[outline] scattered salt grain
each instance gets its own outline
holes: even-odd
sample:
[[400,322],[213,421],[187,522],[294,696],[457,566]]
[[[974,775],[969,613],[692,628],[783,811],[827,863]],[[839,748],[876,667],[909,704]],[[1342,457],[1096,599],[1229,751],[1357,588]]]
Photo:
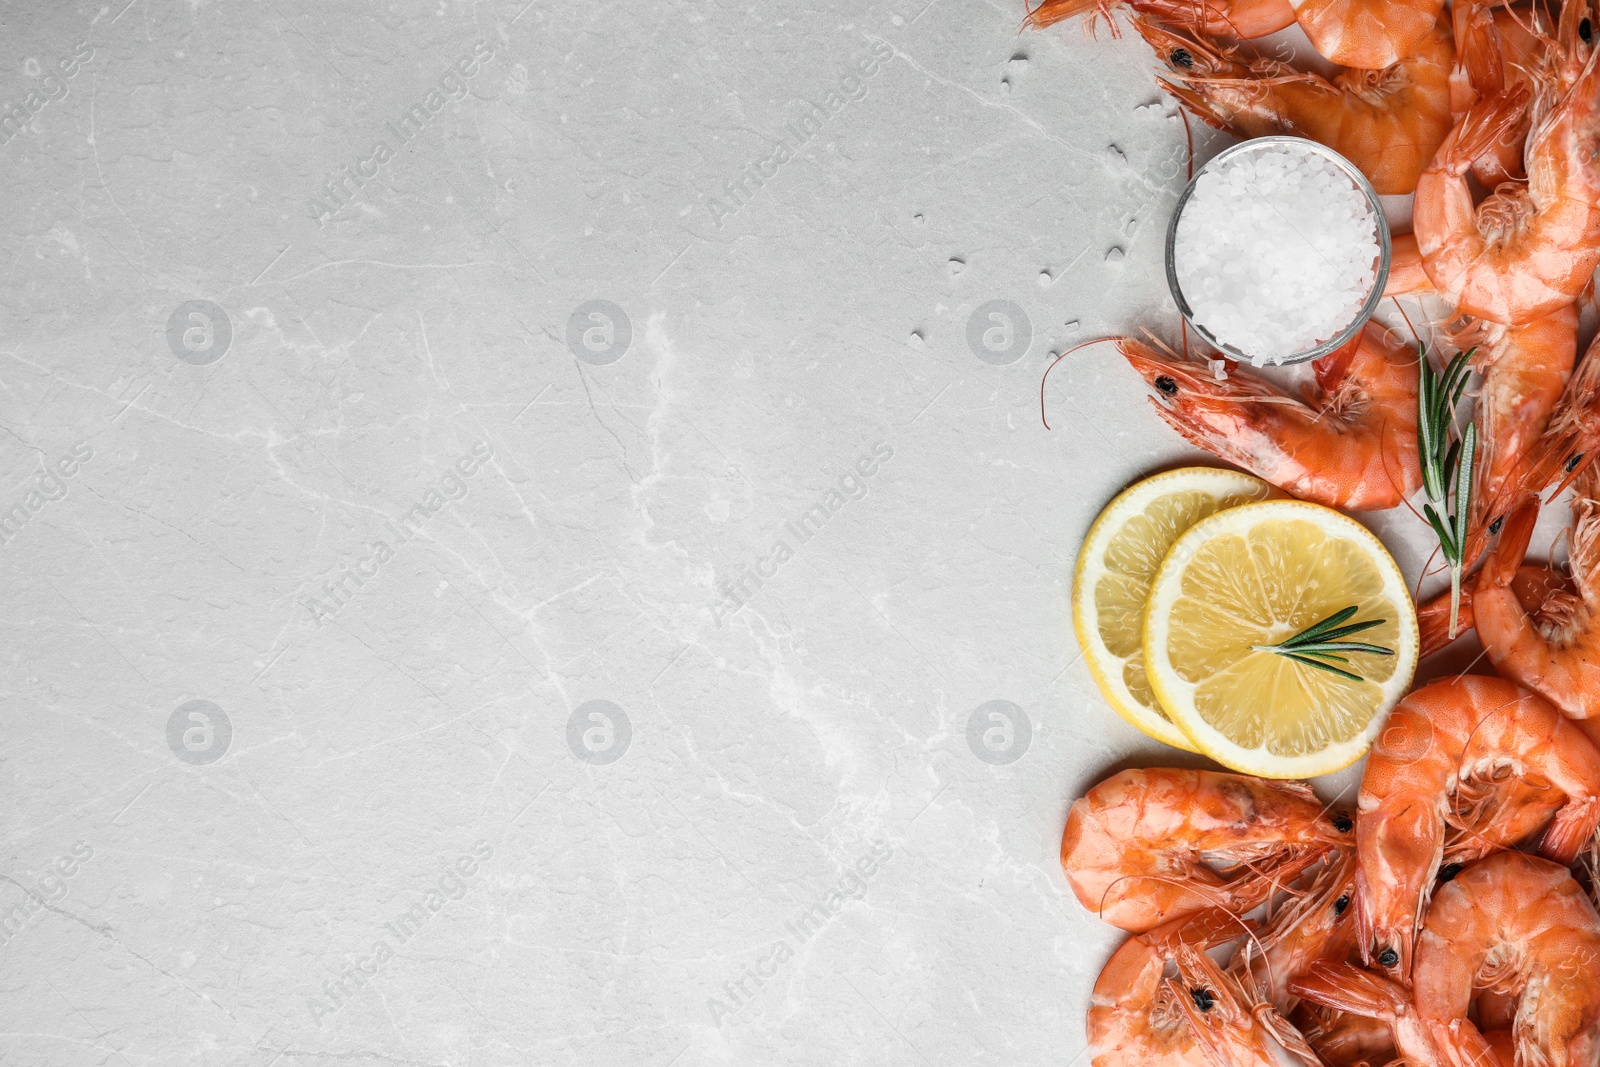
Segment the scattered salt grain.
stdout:
[[1374,207],[1350,178],[1325,156],[1290,145],[1272,145],[1234,156],[1203,172],[1178,221],[1173,257],[1178,283],[1195,321],[1221,341],[1250,356],[1253,364],[1277,363],[1333,337],[1356,319],[1374,284],[1380,249]]

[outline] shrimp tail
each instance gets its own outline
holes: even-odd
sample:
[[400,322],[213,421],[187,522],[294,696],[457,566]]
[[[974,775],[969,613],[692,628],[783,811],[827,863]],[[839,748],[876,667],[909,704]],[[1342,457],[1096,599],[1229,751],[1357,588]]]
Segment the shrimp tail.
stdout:
[[1473,91],[1480,95],[1500,93],[1503,89],[1505,80],[1501,46],[1488,5],[1477,0],[1459,0],[1452,7],[1453,35],[1455,41],[1457,66],[1465,75]]
[[1558,812],[1540,842],[1539,853],[1545,857],[1566,866],[1571,866],[1582,850],[1594,837],[1596,829],[1600,827],[1600,797],[1581,800],[1569,800]]
[[[1454,640],[1449,633],[1451,597],[1449,590],[1444,590],[1426,603],[1418,606],[1417,613],[1420,635],[1419,659],[1424,659],[1445,648]],[[1472,605],[1476,575],[1464,579],[1461,587],[1456,638],[1475,626]]]
[[1527,86],[1519,85],[1512,89],[1474,104],[1461,119],[1438,152],[1435,163],[1451,167],[1462,173],[1476,160],[1490,152],[1500,139],[1511,135],[1524,115],[1529,97]]
[[1314,963],[1307,972],[1292,979],[1289,985],[1290,992],[1317,1005],[1369,1018],[1390,1019],[1407,1008],[1409,1001],[1406,991],[1395,982],[1349,964],[1322,960]]
[[1403,295],[1435,292],[1435,288],[1425,271],[1417,239],[1414,234],[1405,234],[1393,238],[1390,271],[1385,285],[1384,297],[1394,297]]

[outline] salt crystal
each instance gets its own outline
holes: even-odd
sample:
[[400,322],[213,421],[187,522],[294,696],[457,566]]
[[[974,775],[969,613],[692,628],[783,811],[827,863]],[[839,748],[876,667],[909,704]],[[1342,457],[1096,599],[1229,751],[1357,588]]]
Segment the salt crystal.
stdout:
[[1257,366],[1301,353],[1337,334],[1355,319],[1373,287],[1380,250],[1373,206],[1346,174],[1326,158],[1291,145],[1273,145],[1233,157],[1202,173],[1177,225],[1174,254],[1178,282],[1195,320],[1220,340],[1247,354]]

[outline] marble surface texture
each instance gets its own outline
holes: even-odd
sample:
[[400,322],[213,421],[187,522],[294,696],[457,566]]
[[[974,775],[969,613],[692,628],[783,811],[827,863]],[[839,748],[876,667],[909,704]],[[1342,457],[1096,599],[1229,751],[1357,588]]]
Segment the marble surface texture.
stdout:
[[[1078,342],[1144,325],[1171,332],[1160,250],[1187,156],[1185,130],[1138,40],[1020,31],[1021,0],[651,0],[647,2],[118,0],[110,5],[13,0],[0,6],[0,220],[0,465],[5,641],[0,666],[0,1064],[155,1066],[1085,1064],[1083,1019],[1093,978],[1120,937],[1072,900],[1055,858],[1067,805],[1112,768],[1183,761],[1124,725],[1097,694],[1072,638],[1067,596],[1078,543],[1098,508],[1136,475],[1197,457],[1154,418],[1132,373],[1104,346],[1077,351],[1039,385],[1052,358]],[[1411,576],[1423,560],[1423,528],[1407,515],[1376,520]]]

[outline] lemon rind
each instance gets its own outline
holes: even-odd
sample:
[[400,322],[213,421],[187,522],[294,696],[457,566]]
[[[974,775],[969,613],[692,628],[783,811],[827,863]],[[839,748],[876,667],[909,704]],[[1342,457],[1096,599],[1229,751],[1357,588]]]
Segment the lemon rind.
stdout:
[[1099,661],[1122,662],[1105,647],[1095,624],[1099,620],[1092,603],[1093,592],[1084,581],[1091,560],[1100,560],[1113,532],[1108,525],[1113,516],[1125,522],[1136,502],[1140,511],[1160,495],[1162,486],[1193,481],[1197,478],[1231,482],[1238,490],[1214,494],[1218,496],[1239,495],[1257,486],[1265,493],[1275,492],[1269,484],[1245,472],[1222,468],[1193,466],[1162,472],[1140,480],[1118,493],[1096,517],[1082,543],[1074,569],[1071,599],[1074,632],[1091,676],[1102,695],[1119,716],[1147,736],[1177,749],[1199,753],[1199,749],[1175,723],[1152,714],[1133,697],[1120,677],[1110,676]]

